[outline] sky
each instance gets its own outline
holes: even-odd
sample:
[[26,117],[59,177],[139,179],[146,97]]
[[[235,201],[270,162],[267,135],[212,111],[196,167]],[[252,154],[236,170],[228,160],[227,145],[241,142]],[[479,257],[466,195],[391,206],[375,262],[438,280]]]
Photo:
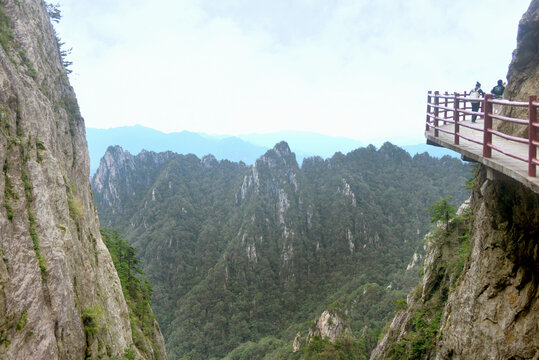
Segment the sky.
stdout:
[[91,128],[107,128],[139,124],[165,132],[191,131],[212,134],[231,134],[266,133],[284,130],[306,131],[351,138],[367,143],[379,143],[387,140],[403,145],[424,142],[423,135],[427,90],[469,91],[478,80],[489,91],[499,79],[505,79],[516,41],[518,22],[529,5],[529,0],[164,0],[58,0],[64,18],[55,26],[66,48],[73,48],[68,60],[73,61],[71,78],[86,125]]

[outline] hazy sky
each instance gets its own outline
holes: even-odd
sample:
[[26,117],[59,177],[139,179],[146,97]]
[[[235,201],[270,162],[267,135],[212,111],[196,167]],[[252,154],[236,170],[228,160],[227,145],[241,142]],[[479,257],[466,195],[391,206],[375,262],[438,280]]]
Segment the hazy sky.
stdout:
[[489,91],[501,77],[504,81],[516,42],[518,22],[529,5],[529,0],[200,0],[60,0],[63,19],[56,27],[67,47],[72,47],[73,72],[70,77],[76,92],[87,127],[102,128],[139,124],[167,132],[187,130],[215,134],[237,134],[286,130],[303,130],[358,139],[366,143],[387,140],[403,143],[422,142],[427,90],[469,91],[478,79]]

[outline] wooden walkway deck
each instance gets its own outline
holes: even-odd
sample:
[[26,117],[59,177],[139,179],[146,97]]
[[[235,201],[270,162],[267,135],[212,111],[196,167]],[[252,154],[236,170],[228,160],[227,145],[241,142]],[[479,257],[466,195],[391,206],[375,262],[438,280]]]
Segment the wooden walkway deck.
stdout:
[[[425,132],[425,136],[430,144],[436,144],[450,149],[461,154],[464,160],[475,161],[510,177],[523,184],[535,192],[539,194],[539,177],[532,177],[528,176],[528,163],[512,158],[493,149],[491,158],[487,158],[483,157],[483,146],[461,138],[459,139],[460,145],[454,145],[454,135],[445,133],[440,131],[438,137],[434,137],[434,130],[432,128]],[[528,145],[505,140],[493,134],[492,144],[524,157],[528,157]],[[478,140],[483,140],[483,133],[469,128],[460,127],[460,133]],[[440,126],[450,131],[454,131],[454,124],[448,124]],[[484,124],[482,119],[477,119],[475,125],[482,128]],[[470,120],[466,120],[465,123],[471,124]]]

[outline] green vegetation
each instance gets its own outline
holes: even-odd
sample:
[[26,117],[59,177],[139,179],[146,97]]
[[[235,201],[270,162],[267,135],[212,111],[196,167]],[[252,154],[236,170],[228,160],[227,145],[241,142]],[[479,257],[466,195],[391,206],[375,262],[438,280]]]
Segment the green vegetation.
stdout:
[[19,56],[21,60],[23,66],[27,67],[27,74],[35,80],[37,76],[37,72],[30,61],[25,51],[21,49],[19,44],[15,41],[15,37],[12,28],[12,21],[8,14],[7,14],[4,9],[0,4],[0,45],[12,63],[16,64],[15,60],[12,56],[10,49],[20,49],[16,51]]
[[7,139],[9,139],[9,123],[7,118],[8,116],[7,112],[2,104],[0,104],[0,133]]
[[21,315],[18,322],[16,327],[16,331],[18,331],[22,330],[26,326],[27,318],[28,315],[26,309]]
[[331,360],[335,359],[340,360],[368,360],[368,350],[363,341],[354,339],[350,337],[343,337],[337,340],[333,343],[326,339],[323,339],[319,336],[315,336],[310,343],[304,350],[302,359],[309,360]]
[[79,222],[82,217],[84,213],[84,206],[82,202],[78,196],[77,198],[77,189],[75,185],[67,178],[64,174],[63,177],[66,189],[68,207],[70,216],[76,223],[79,228]]
[[36,151],[36,160],[39,164],[40,163],[43,161],[42,151],[46,150],[45,149],[45,147],[42,141],[38,139],[37,137],[35,141]]
[[86,340],[86,350],[85,359],[89,360],[93,358],[92,353],[92,349],[91,345],[95,340],[99,341],[99,336],[102,329],[103,315],[102,311],[101,306],[96,304],[92,306],[88,306],[84,308],[81,314],[81,319]]
[[50,3],[46,3],[46,8],[52,22],[59,23],[62,17],[59,3],[55,4]]
[[[81,121],[82,121],[82,117],[80,113],[80,109],[77,102],[76,98],[72,98],[66,95],[63,100],[60,100],[56,105],[62,108],[66,111],[68,117],[69,125],[69,133],[73,137],[75,134],[76,124]],[[66,130],[66,136],[68,133],[66,128]]]
[[0,256],[2,257],[2,261],[6,264],[8,263],[8,260],[6,256],[5,250],[1,247],[0,248]]
[[99,331],[100,327],[100,323],[103,316],[101,307],[98,305],[91,306],[85,307],[81,315],[81,319],[83,324],[85,333],[87,338],[92,335],[94,335]]
[[435,223],[441,220],[445,226],[446,231],[448,231],[448,226],[450,218],[451,220],[455,216],[456,212],[455,207],[448,201],[452,198],[449,196],[439,200],[434,204],[429,207],[428,211],[431,219],[431,223]]
[[32,202],[33,200],[32,188],[32,184],[28,173],[25,169],[22,172],[22,179],[24,187],[25,195],[28,202]]
[[41,253],[39,242],[39,237],[37,231],[37,227],[34,214],[32,212],[28,212],[28,217],[30,224],[30,235],[32,239],[33,244],[33,248],[36,254],[36,256],[41,273],[42,279],[46,281],[47,273],[47,268],[46,261],[45,257]]
[[146,346],[147,338],[151,339],[155,331],[155,319],[150,306],[150,302],[152,294],[152,289],[139,266],[140,262],[136,255],[136,250],[116,230],[102,228],[101,232],[103,240],[109,251],[121,282],[123,292],[130,311],[133,339],[135,345],[141,352],[149,352]]
[[42,141],[38,138],[36,138],[35,142],[37,150],[45,150],[45,147]]
[[[228,354],[223,360],[245,360],[260,359],[264,358],[269,359],[285,359],[288,353],[283,353],[282,349],[288,345],[282,340],[270,336],[262,339],[256,343],[248,342],[242,344]],[[180,360],[189,358],[188,357],[180,358]]]
[[407,308],[407,303],[406,299],[398,299],[394,301],[394,302],[396,306],[396,311],[403,310]]
[[[460,216],[456,216],[447,203],[445,198],[436,202],[431,208],[437,210],[431,212],[432,221],[444,220],[445,231],[434,231],[431,246],[437,247],[441,255],[439,259],[430,265],[431,277],[435,280],[434,284],[429,281],[429,288],[425,289],[419,284],[413,292],[414,302],[408,310],[411,314],[410,319],[406,325],[406,334],[391,346],[387,355],[387,359],[420,359],[427,358],[434,347],[439,336],[441,336],[440,329],[441,318],[445,304],[450,293],[455,287],[465,267],[466,262],[469,256],[470,247],[469,242],[469,211]],[[422,299],[422,293],[427,295]]]
[[6,211],[8,220],[11,221],[13,220],[14,212],[12,205],[12,202],[18,199],[17,195],[14,191],[9,177],[7,173],[9,167],[6,159],[3,167],[4,183],[4,199],[3,204]]
[[[411,157],[403,150],[387,143],[378,150],[371,146],[345,155],[337,154],[331,159],[307,159],[300,168],[282,143],[277,151],[270,151],[253,168],[227,161],[207,163],[191,155],[157,154],[146,153],[119,165],[113,170],[118,176],[106,179],[104,190],[114,189],[114,195],[93,189],[101,223],[124,231],[141,255],[145,270],[154,288],[153,307],[165,337],[170,358],[186,357],[192,360],[228,357],[232,359],[260,358],[263,352],[268,358],[297,359],[307,350],[292,353],[292,343],[298,331],[305,337],[312,321],[328,308],[345,314],[351,330],[350,337],[337,344],[316,343],[308,352],[313,358],[338,354],[362,358],[375,346],[385,325],[394,315],[396,300],[404,299],[418,279],[417,269],[405,271],[415,252],[422,253],[423,237],[430,229],[430,219],[425,208],[441,197],[452,196],[458,203],[468,197],[462,187],[467,177],[467,169],[459,160],[450,158],[435,159],[425,154]],[[112,148],[110,156],[117,157]]]
[[[66,43],[62,42],[55,30],[56,41],[58,49],[62,63],[65,69],[67,74],[73,73],[70,67],[72,64],[72,62],[67,60],[67,56],[71,53],[72,49],[67,49],[67,50],[63,48]],[[59,3],[55,4],[50,3],[46,3],[46,8],[50,17],[52,23],[59,23],[62,17]]]
[[82,216],[84,208],[83,207],[81,200],[70,193],[67,200],[68,202],[68,206],[70,215],[75,221],[79,221]]
[[434,344],[439,331],[442,309],[435,311],[438,307],[435,305],[421,307],[416,311],[411,322],[411,327],[404,337],[396,345],[389,359],[421,359],[425,358],[431,350]]
[[[34,213],[28,208],[27,209],[28,218],[29,224],[29,230],[30,234],[33,244],[33,248],[35,252],[39,267],[41,272],[41,276],[43,280],[46,280],[47,274],[47,263],[45,258],[42,254],[39,242],[39,237]],[[26,170],[22,170],[22,179],[24,187],[25,195],[27,202],[28,206],[33,202],[32,185],[29,174]]]
[[[0,45],[5,52],[12,63],[16,64],[16,63],[10,51],[11,49],[15,49],[21,60],[22,64],[27,69],[26,73],[35,80],[37,77],[37,71],[34,67],[23,49],[19,49],[20,45],[15,41],[15,37],[12,28],[12,23],[11,19],[0,4]],[[70,68],[72,62],[67,60],[67,56],[71,53],[71,49],[63,49],[64,44],[56,34],[57,45],[60,57],[67,74],[73,72]],[[59,4],[54,4],[46,3],[46,7],[52,22],[58,23],[62,17]],[[22,6],[22,1],[17,0],[18,4]]]
[[14,35],[12,30],[11,19],[7,14],[2,6],[0,4],[0,45],[3,49],[6,54],[9,54],[9,49],[15,46],[14,39]]
[[24,66],[27,67],[27,74],[34,79],[36,79],[37,75],[37,72],[28,58],[26,52],[23,50],[19,50],[18,53],[21,59]]

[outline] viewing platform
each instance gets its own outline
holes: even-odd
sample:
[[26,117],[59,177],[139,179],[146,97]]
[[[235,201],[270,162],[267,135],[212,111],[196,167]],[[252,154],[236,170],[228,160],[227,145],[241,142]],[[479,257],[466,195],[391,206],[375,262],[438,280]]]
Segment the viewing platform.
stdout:
[[[491,94],[487,94],[484,99],[473,99],[465,94],[454,93],[453,95],[429,92],[427,103],[426,130],[425,135],[428,144],[445,147],[461,154],[463,160],[478,162],[523,184],[535,192],[539,194],[539,178],[536,173],[536,167],[539,163],[537,159],[537,148],[539,144],[537,140],[537,130],[539,126],[537,122],[537,111],[539,104],[535,96],[531,96],[528,102],[517,102],[498,99],[494,99]],[[523,129],[527,127],[528,138],[509,135],[493,129],[493,121],[507,122],[520,125]],[[519,119],[502,116],[503,109],[510,106],[527,108],[528,119]],[[481,101],[481,109],[476,112],[471,111],[471,101]],[[472,122],[472,115],[477,116],[476,122]]]

